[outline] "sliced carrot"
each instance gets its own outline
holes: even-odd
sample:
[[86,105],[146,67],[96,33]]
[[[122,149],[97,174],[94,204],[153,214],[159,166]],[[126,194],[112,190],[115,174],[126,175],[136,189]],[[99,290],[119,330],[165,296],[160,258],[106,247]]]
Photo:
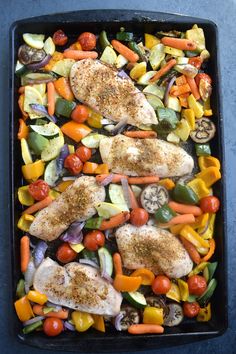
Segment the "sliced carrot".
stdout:
[[50,115],[54,115],[55,111],[55,88],[53,82],[48,82],[47,85],[47,90],[48,106],[48,114]]
[[185,84],[180,86],[173,86],[170,92],[172,96],[178,96],[191,92],[191,91],[190,87],[188,83]]
[[136,290],[140,287],[142,280],[142,279],[140,276],[136,277],[127,276],[122,274],[117,274],[115,277],[113,284],[114,288],[118,291],[125,292],[129,292],[138,291]]
[[163,37],[161,40],[162,43],[167,46],[178,49],[183,50],[195,50],[197,46],[196,45],[192,40],[186,39],[177,38],[167,37]]
[[[113,174],[112,181],[110,182],[115,183],[120,183],[122,178],[128,178],[127,176],[119,174]],[[110,175],[108,174],[100,174],[96,176],[96,179],[97,183],[102,183],[104,180],[105,179]]]
[[136,324],[132,325],[128,328],[128,332],[131,334],[146,334],[151,333],[156,334],[160,334],[164,332],[164,327],[160,326],[162,325],[148,324]]
[[25,123],[23,119],[19,119],[19,128],[17,136],[17,137],[20,141],[22,138],[27,139],[29,132],[29,128]]
[[116,276],[118,274],[123,274],[122,266],[122,262],[120,254],[117,252],[113,254],[113,262]]
[[200,96],[198,88],[194,78],[186,77],[188,83],[190,87],[192,93],[196,100],[200,99]]
[[134,63],[138,61],[139,59],[139,57],[137,53],[136,53],[132,50],[117,40],[116,41],[115,39],[111,41],[111,43],[113,47],[116,51],[122,55],[130,62]]
[[182,76],[177,77],[175,81],[177,86],[181,86],[187,83],[187,81],[185,75],[180,75]]
[[69,314],[69,310],[65,309],[64,309],[57,311],[51,311],[47,313],[44,313],[43,310],[44,306],[38,304],[33,306],[33,310],[34,314],[38,315],[39,316],[51,317],[63,319],[67,319]]
[[142,184],[157,183],[159,181],[159,177],[157,176],[147,176],[143,177],[129,177],[128,179],[128,183],[131,184]]
[[117,227],[121,225],[130,219],[130,213],[126,211],[124,211],[112,217],[108,220],[103,220],[101,224],[99,229],[102,230],[106,230],[108,229]]
[[21,214],[33,214],[42,209],[48,206],[53,200],[50,196],[48,196],[42,200],[37,202],[28,208],[24,210],[25,211]]
[[195,222],[195,218],[193,214],[189,213],[191,214],[188,214],[178,215],[174,217],[170,220],[168,224],[172,225],[181,224],[190,224]]
[[176,65],[176,60],[174,59],[172,59],[168,61],[162,68],[158,70],[154,76],[150,79],[150,82],[154,82],[158,80],[159,79],[164,75],[175,65]]
[[65,99],[69,101],[73,101],[74,97],[73,92],[72,92],[70,84],[68,79],[64,77],[60,77],[59,79],[53,82],[55,88],[59,95],[63,97]]
[[64,58],[67,58],[76,60],[89,59],[87,58],[96,59],[98,57],[98,53],[95,51],[85,51],[79,50],[67,49],[69,50],[65,50],[63,54]]
[[142,279],[141,285],[151,285],[155,278],[155,276],[153,272],[146,268],[140,268],[136,270],[129,276],[134,277],[140,276]]
[[180,239],[184,246],[190,257],[194,263],[199,264],[201,260],[200,254],[198,252],[195,246],[189,241],[184,237],[182,236],[180,236]]
[[210,247],[208,253],[201,259],[201,263],[202,262],[208,261],[211,258],[215,251],[215,247],[216,247],[215,241],[214,239],[210,239],[209,241],[209,245]]
[[30,240],[28,236],[23,236],[20,241],[20,247],[21,265],[21,272],[26,272],[29,263],[30,257]]
[[96,169],[98,168],[98,164],[97,163],[89,162],[88,161],[84,163],[83,169],[83,173],[91,174],[95,174]]
[[194,216],[198,216],[202,215],[202,211],[199,207],[190,205],[183,204],[172,201],[171,200],[168,204],[170,208],[174,210],[176,212],[182,214],[193,214]]
[[128,187],[129,191],[129,193],[131,208],[132,210],[140,207],[139,206],[139,205],[135,195],[132,189],[132,187],[131,189],[129,185]]
[[157,137],[157,133],[153,131],[127,131],[123,133],[125,136],[133,138],[155,138]]

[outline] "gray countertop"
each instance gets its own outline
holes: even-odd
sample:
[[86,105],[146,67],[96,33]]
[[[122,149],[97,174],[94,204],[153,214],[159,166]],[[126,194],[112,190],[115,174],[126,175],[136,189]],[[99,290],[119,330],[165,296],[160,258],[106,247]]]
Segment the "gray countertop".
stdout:
[[0,329],[1,353],[6,354],[19,353],[52,353],[50,352],[28,347],[18,343],[12,332],[9,318],[10,298],[10,265],[9,256],[11,247],[10,242],[10,232],[8,224],[9,204],[7,193],[9,182],[9,178],[7,169],[9,152],[8,148],[9,144],[8,133],[9,129],[8,116],[8,93],[6,89],[8,78],[8,33],[11,23],[19,19],[58,12],[63,12],[82,9],[94,9],[113,8],[157,11],[182,14],[210,19],[218,25],[219,33],[219,47],[221,63],[222,88],[223,98],[223,112],[226,156],[227,192],[227,204],[228,216],[227,220],[228,238],[228,260],[229,304],[229,328],[223,336],[216,338],[168,349],[162,349],[149,352],[152,353],[224,353],[236,353],[236,283],[235,279],[236,261],[236,225],[235,221],[236,189],[235,177],[236,169],[236,91],[235,87],[236,77],[235,61],[236,55],[235,47],[236,39],[236,26],[235,22],[236,6],[236,0],[221,1],[223,0],[202,0],[194,1],[172,0],[166,1],[160,0],[126,1],[122,0],[98,1],[59,0],[51,1],[41,0],[37,1],[29,0],[19,1],[9,0],[1,0],[0,4],[1,42],[1,71],[0,118],[1,122],[0,135],[1,146],[0,151],[0,174],[1,178],[0,199],[1,220],[0,231],[1,235],[0,254],[1,283],[0,302],[0,312],[1,316]]

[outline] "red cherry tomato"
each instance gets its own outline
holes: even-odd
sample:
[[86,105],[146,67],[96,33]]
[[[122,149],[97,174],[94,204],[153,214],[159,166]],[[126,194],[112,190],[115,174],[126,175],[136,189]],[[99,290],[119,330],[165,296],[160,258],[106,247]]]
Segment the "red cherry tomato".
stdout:
[[197,56],[195,57],[189,58],[189,64],[193,65],[194,66],[198,69],[200,69],[202,62],[201,58],[199,57],[201,56]]
[[89,116],[89,112],[88,108],[84,105],[78,104],[74,109],[71,114],[71,118],[78,123],[82,123],[86,121]]
[[45,181],[39,179],[39,180],[36,181],[30,184],[28,188],[29,192],[34,199],[38,201],[40,201],[46,198],[48,195],[50,191],[50,189],[48,185]]
[[187,281],[189,290],[189,293],[195,295],[199,296],[203,294],[205,291],[207,287],[207,283],[204,277],[199,275],[192,275],[194,276],[190,276]]
[[212,82],[212,81],[211,77],[207,74],[203,73],[200,73],[195,76],[195,81],[197,85],[198,86],[199,86],[200,80],[204,80],[208,82],[210,85]]
[[220,202],[218,198],[214,196],[209,196],[202,198],[200,201],[200,207],[204,213],[215,213],[219,210],[220,204]]
[[53,38],[52,38],[55,45],[59,46],[63,46],[67,43],[68,39],[68,38],[65,33],[61,30],[56,31],[53,35]]
[[58,318],[49,317],[45,319],[43,325],[43,329],[44,333],[48,336],[56,336],[60,334],[63,330],[63,324],[62,320]]
[[200,311],[200,307],[198,303],[196,302],[191,303],[187,302],[184,302],[183,307],[183,311],[185,316],[191,318],[192,318],[198,315],[199,311]]
[[59,246],[59,248],[57,250],[56,256],[58,260],[62,263],[67,263],[72,261],[76,258],[77,254],[70,246],[67,242],[66,242]]
[[138,227],[141,226],[145,225],[147,223],[149,216],[148,212],[145,209],[141,208],[135,208],[137,209],[133,209],[130,216],[130,220],[131,224]]
[[86,50],[89,51],[95,48],[96,46],[96,37],[93,33],[87,32],[83,32],[78,38],[78,40],[82,47],[82,49],[86,51]]
[[91,149],[84,146],[81,146],[77,148],[75,154],[79,157],[82,162],[86,162],[87,161],[91,158],[92,154]]
[[155,294],[162,295],[160,294],[165,294],[169,291],[171,287],[171,283],[168,277],[163,275],[157,275],[155,279],[152,284],[152,290]]
[[71,154],[67,156],[64,162],[64,167],[68,169],[73,175],[76,175],[80,173],[81,172],[83,168],[83,164],[79,157],[75,154]]
[[104,234],[100,231],[96,230],[94,230],[85,235],[83,243],[85,247],[85,248],[91,251],[95,251],[100,247],[104,246],[105,242],[105,238]]

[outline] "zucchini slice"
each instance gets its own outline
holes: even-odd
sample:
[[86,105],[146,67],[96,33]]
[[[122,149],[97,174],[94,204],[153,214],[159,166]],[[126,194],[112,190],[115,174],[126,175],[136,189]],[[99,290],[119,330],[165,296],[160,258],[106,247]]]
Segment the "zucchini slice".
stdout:
[[101,269],[101,273],[104,272],[108,274],[110,276],[112,276],[113,270],[113,262],[112,257],[110,253],[105,247],[101,247],[98,251],[99,260]]
[[126,292],[122,293],[123,297],[132,305],[136,308],[143,308],[147,306],[147,303],[145,298],[143,294],[137,291],[135,292]]

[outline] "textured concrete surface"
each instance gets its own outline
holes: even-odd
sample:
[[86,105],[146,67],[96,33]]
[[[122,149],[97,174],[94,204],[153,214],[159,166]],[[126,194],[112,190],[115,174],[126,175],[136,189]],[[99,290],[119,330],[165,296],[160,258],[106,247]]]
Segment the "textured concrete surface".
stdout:
[[0,66],[1,70],[0,119],[1,124],[0,131],[0,167],[1,185],[0,190],[1,216],[0,237],[1,241],[0,248],[0,277],[1,281],[0,302],[0,338],[2,354],[23,353],[52,353],[47,351],[43,351],[21,345],[17,342],[11,333],[11,324],[8,318],[10,303],[9,299],[10,295],[9,282],[10,277],[9,264],[10,243],[9,239],[10,231],[7,225],[9,213],[7,195],[9,179],[7,168],[9,139],[8,138],[9,125],[8,120],[7,92],[8,68],[8,30],[11,23],[18,19],[52,13],[83,9],[94,9],[111,8],[160,11],[184,14],[213,20],[219,26],[219,50],[221,54],[221,67],[223,102],[223,111],[226,157],[227,188],[228,230],[228,256],[229,264],[228,268],[229,286],[229,329],[222,337],[169,349],[151,351],[150,353],[213,353],[236,353],[236,284],[235,280],[236,260],[236,225],[235,221],[236,187],[235,179],[236,165],[236,121],[235,117],[236,107],[236,93],[235,84],[236,80],[235,59],[236,55],[235,48],[236,38],[235,33],[236,29],[235,22],[236,0],[221,1],[205,0],[192,1],[174,0],[165,1],[161,0],[129,1],[120,0],[100,1],[57,0],[53,1],[13,0],[0,0],[0,21],[1,25],[0,38],[1,45]]

